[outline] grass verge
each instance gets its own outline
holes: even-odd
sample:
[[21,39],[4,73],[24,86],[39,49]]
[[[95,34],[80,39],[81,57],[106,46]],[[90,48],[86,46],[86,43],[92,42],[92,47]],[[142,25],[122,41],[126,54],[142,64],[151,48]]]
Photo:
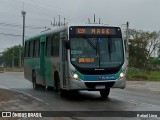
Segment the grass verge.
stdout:
[[3,71],[6,72],[23,72],[24,70],[24,68],[22,67],[10,68],[6,67],[8,68],[3,68]]
[[135,68],[129,68],[128,72],[127,73],[127,80],[141,80],[156,81],[160,81],[160,71],[149,71],[141,69]]

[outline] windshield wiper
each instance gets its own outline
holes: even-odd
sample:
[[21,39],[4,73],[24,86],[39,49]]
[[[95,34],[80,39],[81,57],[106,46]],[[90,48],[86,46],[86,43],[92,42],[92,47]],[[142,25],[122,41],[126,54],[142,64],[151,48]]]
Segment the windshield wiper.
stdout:
[[87,41],[96,51],[97,58],[99,59],[99,65],[97,66],[99,69],[100,65],[100,55],[99,51],[98,38],[96,41],[96,45],[88,38],[84,36],[83,38],[87,40]]
[[87,41],[93,48],[97,50],[97,45],[94,44],[91,40],[84,36],[83,38],[87,40]]

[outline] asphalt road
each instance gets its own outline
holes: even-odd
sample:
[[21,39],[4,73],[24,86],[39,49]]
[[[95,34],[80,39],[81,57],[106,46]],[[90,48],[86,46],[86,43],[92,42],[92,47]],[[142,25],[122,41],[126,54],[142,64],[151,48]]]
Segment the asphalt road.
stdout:
[[[54,91],[40,90],[33,90],[32,85],[32,83],[25,79],[24,78],[23,73],[0,73],[0,87],[5,87],[14,90],[19,91],[24,94],[29,95],[38,101],[40,101],[41,107],[37,108],[37,110],[44,111],[136,111],[137,114],[139,110],[140,111],[160,111],[160,95],[156,93],[149,92],[144,90],[139,91],[135,88],[129,89],[111,89],[111,92],[108,99],[106,100],[101,100],[99,92],[95,92],[81,91],[78,93],[74,94],[68,93],[65,97],[61,97],[56,93]],[[110,117],[112,118],[106,118],[102,117],[98,118],[94,117],[74,117],[69,119],[84,120],[84,119],[88,120],[107,119],[119,120],[121,118]],[[145,118],[141,117],[139,118],[135,118],[125,117],[124,120],[159,120],[160,118]],[[130,85],[133,83],[129,83]]]

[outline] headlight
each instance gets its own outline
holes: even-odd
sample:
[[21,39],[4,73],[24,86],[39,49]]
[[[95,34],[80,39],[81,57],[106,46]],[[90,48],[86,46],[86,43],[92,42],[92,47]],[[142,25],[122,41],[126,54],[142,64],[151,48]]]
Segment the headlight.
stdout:
[[70,70],[71,76],[72,78],[77,79],[79,78],[78,74],[77,73],[76,74],[74,70]]
[[78,74],[74,73],[73,76],[74,79],[78,79]]
[[124,71],[120,73],[119,77],[122,78],[126,75],[125,74]]

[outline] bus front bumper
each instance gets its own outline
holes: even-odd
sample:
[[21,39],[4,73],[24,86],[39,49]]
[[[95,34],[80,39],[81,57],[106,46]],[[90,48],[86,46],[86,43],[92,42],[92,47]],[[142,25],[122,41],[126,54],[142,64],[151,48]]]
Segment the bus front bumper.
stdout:
[[99,90],[95,88],[97,87],[95,86],[102,86],[104,85],[109,88],[119,88],[124,89],[126,85],[126,78],[122,78],[114,80],[97,81],[87,81],[79,80],[81,79],[76,80],[72,78],[73,79],[67,80],[69,81],[67,89],[70,90]]

